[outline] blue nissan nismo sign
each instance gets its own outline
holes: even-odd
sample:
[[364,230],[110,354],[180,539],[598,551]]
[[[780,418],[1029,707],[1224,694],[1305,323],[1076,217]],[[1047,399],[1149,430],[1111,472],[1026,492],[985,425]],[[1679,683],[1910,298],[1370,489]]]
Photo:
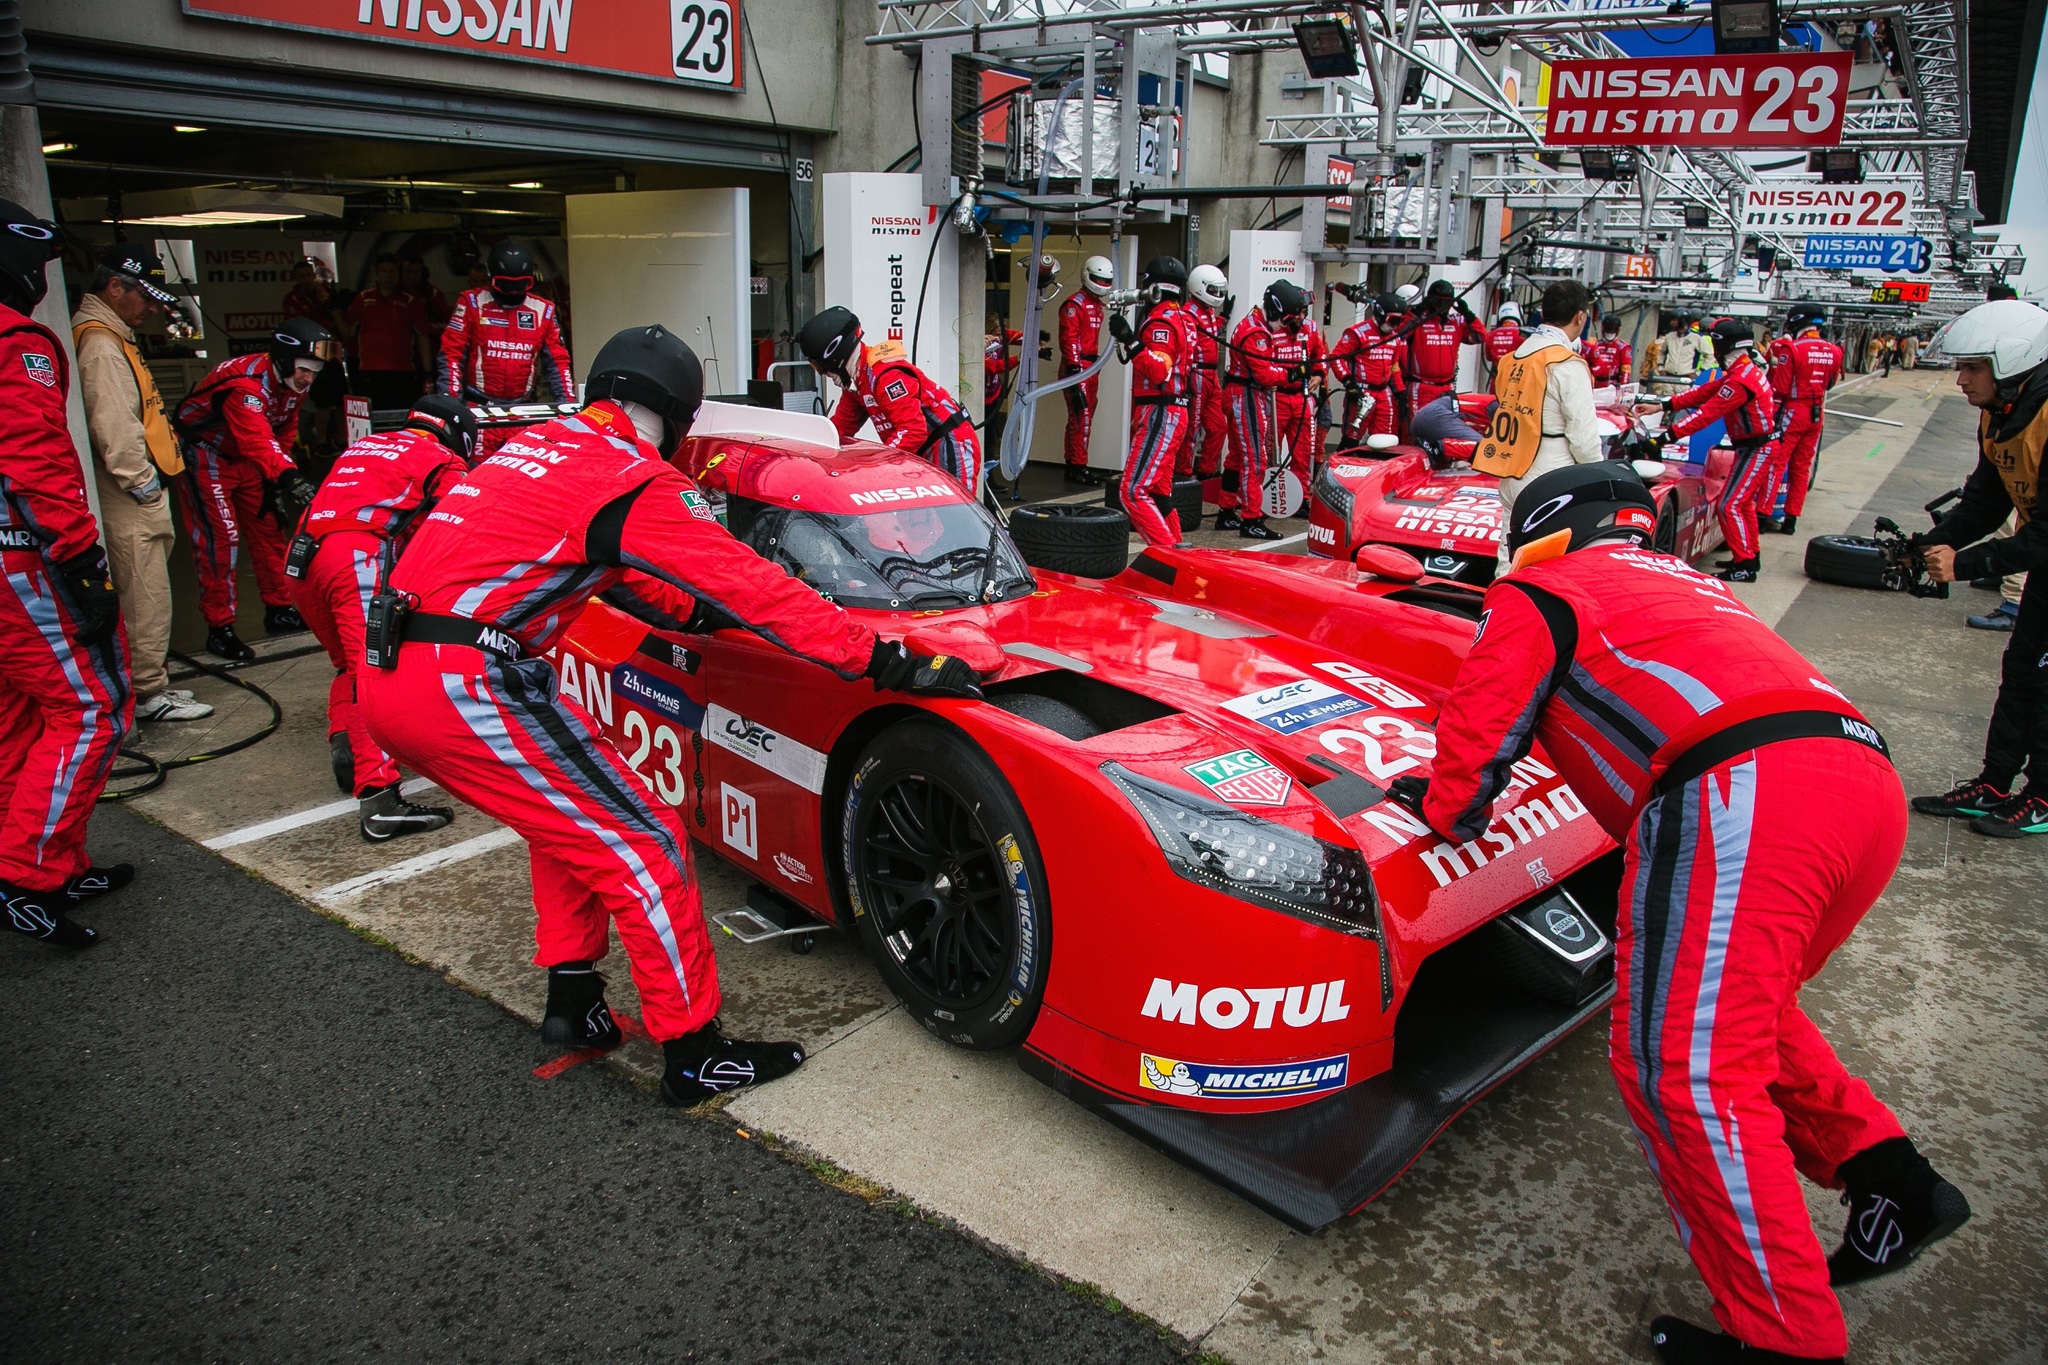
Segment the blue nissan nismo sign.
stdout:
[[1915,236],[1833,234],[1807,236],[1801,265],[1815,269],[1865,269],[1889,272],[1924,273],[1931,267],[1932,249],[1927,239]]

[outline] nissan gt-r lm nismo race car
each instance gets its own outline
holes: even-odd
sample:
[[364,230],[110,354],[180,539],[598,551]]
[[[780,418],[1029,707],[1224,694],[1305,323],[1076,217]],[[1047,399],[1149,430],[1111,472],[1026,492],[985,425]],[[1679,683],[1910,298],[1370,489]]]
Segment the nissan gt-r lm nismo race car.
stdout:
[[965,1048],[1017,1048],[1027,1071],[1296,1226],[1311,1230],[1358,1208],[1391,1181],[1457,1113],[1601,1009],[1612,994],[1611,933],[1618,854],[1540,751],[1520,765],[1487,833],[1467,845],[1443,840],[1383,793],[1393,777],[1430,771],[1435,710],[1473,635],[1479,594],[1459,584],[1372,578],[1349,563],[1219,551],[1150,551],[1107,582],[1030,570],[983,507],[932,465],[869,443],[843,446],[818,418],[709,405],[677,461],[755,550],[889,636],[965,660],[985,677],[986,700],[910,699],[842,679],[735,628],[693,637],[668,635],[593,603],[557,658],[560,679],[660,796],[682,808],[696,838],[759,883],[754,893],[860,935],[889,988],[929,1031]]
[[[1365,447],[1335,452],[1319,466],[1311,491],[1308,544],[1312,554],[1348,560],[1367,544],[1391,545],[1414,555],[1428,573],[1483,586],[1494,576],[1502,527],[1497,477],[1475,471],[1469,463],[1477,442],[1448,441],[1439,456],[1385,437],[1380,448]],[[1723,444],[1694,462],[1682,441],[1666,447],[1661,461],[1639,461],[1660,511],[1654,546],[1690,561],[1717,548],[1722,542],[1713,506],[1732,468],[1733,451]],[[1620,458],[1649,434],[1650,427],[1623,403],[1600,406],[1596,423],[1612,458]]]

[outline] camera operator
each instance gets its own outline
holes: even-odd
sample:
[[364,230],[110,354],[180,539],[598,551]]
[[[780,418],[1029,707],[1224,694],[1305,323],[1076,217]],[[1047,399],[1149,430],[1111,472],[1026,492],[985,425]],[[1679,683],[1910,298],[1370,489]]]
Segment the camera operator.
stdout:
[[[1928,577],[1936,583],[2029,571],[2002,666],[2000,689],[1990,718],[1982,772],[1943,794],[1913,798],[1911,806],[1922,813],[1969,819],[1974,832],[2006,839],[2048,832],[2048,586],[2048,575],[2033,572],[2048,562],[2048,506],[2044,506],[2040,478],[2043,447],[2048,445],[2048,311],[2016,299],[2003,299],[1975,307],[1951,326],[1941,349],[1957,362],[1957,387],[1979,412],[1979,461],[1964,486],[1961,501],[1931,530],[1919,538]],[[2016,520],[2013,536],[1987,540],[2010,515]],[[2023,773],[2029,780],[2024,790],[2014,786]]]

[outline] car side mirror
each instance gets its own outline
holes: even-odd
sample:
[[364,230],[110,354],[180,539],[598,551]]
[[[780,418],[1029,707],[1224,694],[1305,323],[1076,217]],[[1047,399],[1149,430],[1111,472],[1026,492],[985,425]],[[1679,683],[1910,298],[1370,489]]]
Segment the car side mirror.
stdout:
[[1397,547],[1378,543],[1361,546],[1354,556],[1354,562],[1357,568],[1376,577],[1402,582],[1412,583],[1420,579],[1425,572],[1421,563],[1411,554]]
[[1380,452],[1388,451],[1400,444],[1400,439],[1397,435],[1390,433],[1380,433],[1369,435],[1366,439],[1365,444],[1368,449]]
[[1630,461],[1633,469],[1644,482],[1648,483],[1664,476],[1667,471],[1666,463],[1660,460],[1637,459]]

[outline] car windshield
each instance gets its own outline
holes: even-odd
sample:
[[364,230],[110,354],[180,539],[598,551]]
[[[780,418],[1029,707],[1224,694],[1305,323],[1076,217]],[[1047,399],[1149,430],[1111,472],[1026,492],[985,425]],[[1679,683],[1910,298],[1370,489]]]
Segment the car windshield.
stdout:
[[895,507],[864,514],[834,514],[758,504],[734,518],[739,537],[764,557],[776,563],[828,599],[848,607],[941,609],[1009,599],[1032,591],[1037,585],[1006,534],[977,506],[957,503],[922,507]]

